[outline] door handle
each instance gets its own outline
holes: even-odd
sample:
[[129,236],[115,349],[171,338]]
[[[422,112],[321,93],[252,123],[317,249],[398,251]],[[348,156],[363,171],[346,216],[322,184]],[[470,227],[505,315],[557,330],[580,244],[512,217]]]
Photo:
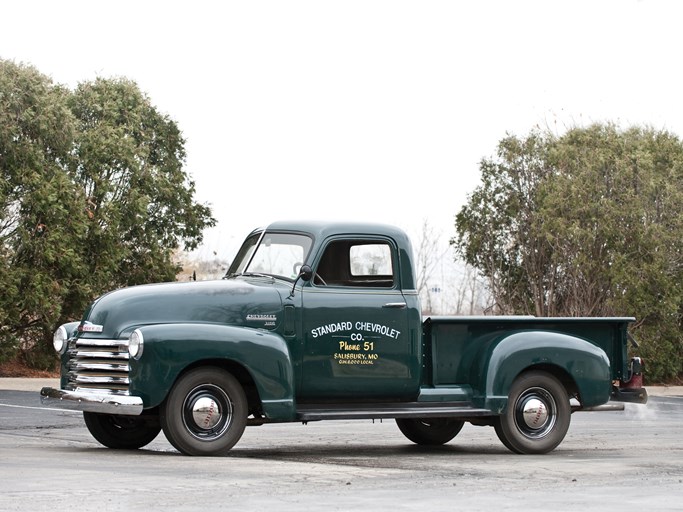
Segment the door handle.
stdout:
[[383,308],[406,308],[407,304],[404,302],[397,302],[395,303],[388,303],[383,306]]

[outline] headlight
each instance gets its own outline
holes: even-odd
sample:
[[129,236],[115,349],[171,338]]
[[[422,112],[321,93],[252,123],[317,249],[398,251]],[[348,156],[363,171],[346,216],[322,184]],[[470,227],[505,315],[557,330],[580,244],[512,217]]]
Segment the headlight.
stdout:
[[55,332],[53,336],[53,345],[56,351],[61,355],[66,351],[67,344],[68,334],[64,326],[60,326]]
[[143,351],[144,341],[143,335],[139,329],[136,329],[130,334],[128,342],[128,347],[129,355],[135,359],[139,359],[141,356]]

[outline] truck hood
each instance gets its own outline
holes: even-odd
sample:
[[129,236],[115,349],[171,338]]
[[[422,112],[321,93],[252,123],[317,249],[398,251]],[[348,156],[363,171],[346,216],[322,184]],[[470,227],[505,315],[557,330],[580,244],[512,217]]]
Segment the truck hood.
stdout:
[[136,286],[113,291],[97,299],[86,314],[83,320],[95,325],[86,327],[89,332],[101,332],[103,336],[114,339],[127,335],[132,329],[144,325],[164,323],[190,323],[194,322],[239,325],[274,330],[282,319],[282,302],[280,293],[271,281],[264,282],[234,279],[228,280],[182,283],[168,283]]

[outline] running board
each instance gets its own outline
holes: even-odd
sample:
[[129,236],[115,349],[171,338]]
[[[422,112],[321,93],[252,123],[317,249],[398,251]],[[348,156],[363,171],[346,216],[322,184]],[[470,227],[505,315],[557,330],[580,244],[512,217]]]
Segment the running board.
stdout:
[[492,416],[491,410],[474,408],[468,403],[457,402],[453,403],[439,403],[411,402],[409,403],[375,404],[343,404],[339,405],[323,404],[299,404],[297,410],[297,418],[302,421],[332,420],[368,419],[413,418],[458,417],[462,418]]

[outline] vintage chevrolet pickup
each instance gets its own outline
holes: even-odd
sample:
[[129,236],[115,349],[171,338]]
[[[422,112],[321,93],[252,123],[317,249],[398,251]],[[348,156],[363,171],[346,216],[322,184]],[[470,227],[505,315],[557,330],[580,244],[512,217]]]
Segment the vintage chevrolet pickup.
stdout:
[[409,239],[403,231],[386,225],[301,222],[278,222],[249,234],[223,280],[138,286],[113,291],[95,300],[80,321],[59,326],[53,343],[61,358],[61,387],[41,389],[43,405],[83,411],[85,424],[96,440],[110,448],[137,449],[151,442],[162,430],[173,447],[188,455],[224,455],[241,437],[246,426],[277,422],[394,418],[401,432],[415,444],[446,444],[458,434],[464,423],[493,426],[504,446],[519,454],[549,453],[564,440],[573,411],[624,408],[608,401],[646,403],[639,358],[627,357],[629,318],[421,317]]

